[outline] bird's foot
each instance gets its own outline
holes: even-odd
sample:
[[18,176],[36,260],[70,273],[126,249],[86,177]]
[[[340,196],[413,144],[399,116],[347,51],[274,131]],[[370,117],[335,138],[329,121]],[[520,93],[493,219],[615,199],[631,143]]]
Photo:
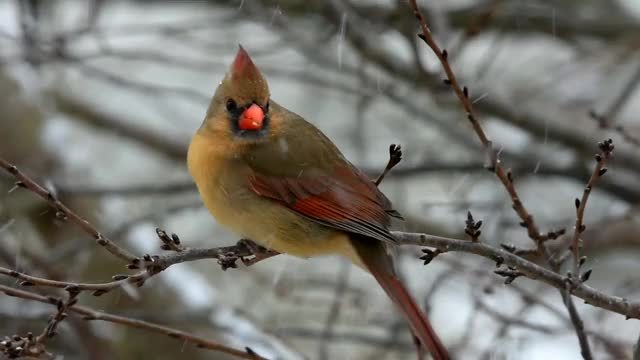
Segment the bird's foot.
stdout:
[[230,268],[237,268],[237,261],[240,257],[234,253],[230,252],[225,254],[221,254],[218,258],[218,263],[221,267],[223,271],[225,271]]
[[272,250],[266,248],[260,245],[249,239],[242,239],[237,242],[237,246],[241,247],[245,247],[251,255],[247,256],[240,256],[241,260],[245,266],[250,266],[258,262],[274,256],[279,255],[279,252]]

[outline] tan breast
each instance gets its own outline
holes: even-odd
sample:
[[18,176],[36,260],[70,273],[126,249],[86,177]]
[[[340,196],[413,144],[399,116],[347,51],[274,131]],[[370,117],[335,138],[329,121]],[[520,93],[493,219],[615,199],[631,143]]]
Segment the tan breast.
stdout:
[[250,169],[240,160],[228,155],[233,153],[228,147],[220,145],[205,135],[197,134],[193,137],[188,154],[188,165],[206,207],[219,223],[242,237],[251,239],[270,249],[300,257],[309,257],[328,254],[342,254],[354,260],[355,254],[348,238],[347,234],[315,223],[274,201],[260,197],[250,190],[248,183]]

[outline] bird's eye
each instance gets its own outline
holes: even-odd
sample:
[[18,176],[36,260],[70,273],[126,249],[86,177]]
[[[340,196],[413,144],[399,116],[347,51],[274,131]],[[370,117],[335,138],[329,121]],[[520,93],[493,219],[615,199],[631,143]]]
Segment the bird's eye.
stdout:
[[226,109],[231,112],[235,111],[237,109],[237,105],[235,101],[232,99],[228,99],[226,103]]
[[267,101],[265,108],[265,112],[268,112],[269,110],[270,105],[270,101]]

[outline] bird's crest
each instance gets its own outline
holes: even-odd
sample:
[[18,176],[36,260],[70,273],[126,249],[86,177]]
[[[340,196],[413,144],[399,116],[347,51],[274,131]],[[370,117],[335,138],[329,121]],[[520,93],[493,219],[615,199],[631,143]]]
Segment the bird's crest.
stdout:
[[233,62],[226,80],[230,86],[229,94],[238,97],[237,101],[240,103],[244,101],[254,101],[262,105],[265,104],[269,97],[268,85],[266,81],[259,70],[243,47],[240,45]]
[[239,46],[239,49],[233,62],[231,69],[231,73],[234,78],[239,79],[258,79],[263,78],[259,70],[255,65],[247,53],[242,46]]

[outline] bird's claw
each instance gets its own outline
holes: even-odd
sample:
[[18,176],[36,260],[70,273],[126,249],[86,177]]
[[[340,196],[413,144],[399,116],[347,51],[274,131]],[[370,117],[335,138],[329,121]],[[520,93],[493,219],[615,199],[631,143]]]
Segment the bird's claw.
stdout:
[[260,245],[249,239],[240,239],[236,245],[244,247],[249,251],[249,255],[239,257],[245,266],[250,266],[258,262],[271,257],[278,255],[279,253],[273,250],[268,249]]
[[218,263],[221,267],[223,271],[225,271],[230,268],[236,268],[238,267],[236,262],[240,258],[234,253],[229,253],[221,255],[218,259]]

